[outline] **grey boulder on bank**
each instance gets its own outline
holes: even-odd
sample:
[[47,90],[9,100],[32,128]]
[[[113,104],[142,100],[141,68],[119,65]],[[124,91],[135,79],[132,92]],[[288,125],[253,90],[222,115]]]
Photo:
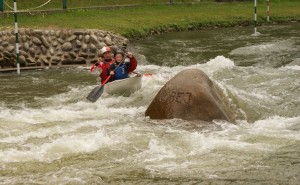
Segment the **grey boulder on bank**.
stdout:
[[219,119],[226,120],[230,122],[235,122],[235,117],[233,112],[227,104],[221,91],[209,78],[203,71],[196,69],[187,69],[179,73],[163,86],[149,106],[144,114],[152,119],[169,119],[178,118],[186,120],[198,120],[211,121],[215,119]]

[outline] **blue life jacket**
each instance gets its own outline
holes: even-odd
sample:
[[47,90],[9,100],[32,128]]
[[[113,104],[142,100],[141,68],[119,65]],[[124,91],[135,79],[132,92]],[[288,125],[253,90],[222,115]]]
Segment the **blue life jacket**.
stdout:
[[115,72],[114,77],[114,79],[117,80],[128,78],[128,74],[126,65],[122,64],[120,66],[115,69],[114,74]]

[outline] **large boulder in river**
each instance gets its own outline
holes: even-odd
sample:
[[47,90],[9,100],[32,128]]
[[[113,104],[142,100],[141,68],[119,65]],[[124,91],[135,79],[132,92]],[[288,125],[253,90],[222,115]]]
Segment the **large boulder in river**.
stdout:
[[152,119],[167,119],[178,118],[186,120],[198,120],[211,121],[215,119],[219,119],[226,120],[230,122],[235,122],[235,117],[229,106],[225,103],[224,96],[222,92],[209,78],[203,71],[196,69],[187,69],[179,73],[168,82],[162,88],[151,103],[146,111],[145,115],[150,117]]

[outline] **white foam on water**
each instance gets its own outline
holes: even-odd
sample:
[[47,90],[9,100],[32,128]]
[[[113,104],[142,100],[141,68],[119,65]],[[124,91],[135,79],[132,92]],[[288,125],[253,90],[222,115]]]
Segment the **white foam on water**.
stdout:
[[230,150],[251,151],[255,150],[258,151],[272,151],[273,148],[267,144],[259,143],[250,143],[242,139],[242,134],[245,133],[244,128],[227,122],[221,121],[222,122],[215,122],[223,128],[219,131],[214,131],[207,133],[199,132],[195,132],[189,135],[189,139],[193,150],[189,153],[189,157],[190,156],[209,153],[216,149],[225,148]]
[[[235,67],[234,63],[235,62],[230,59],[223,56],[218,56],[213,59],[209,60],[207,63],[202,64],[198,64],[187,66],[164,67],[153,65],[142,66],[139,68],[143,71],[153,71],[152,75],[148,77],[145,77],[146,81],[146,83],[153,83],[149,85],[154,85],[158,83],[158,82],[165,83],[181,71],[187,69],[199,69],[203,71],[208,75],[211,76],[213,73],[221,71],[225,69],[230,69],[234,67]],[[144,80],[143,83],[144,85]]]
[[120,107],[116,108],[109,108],[110,111],[117,114],[118,115],[124,115],[133,117],[140,113],[146,112],[145,111],[145,107],[129,107],[131,108],[125,107]]
[[232,92],[234,92],[235,96],[250,104],[254,103],[259,104],[262,106],[265,106],[261,103],[266,102],[268,102],[276,100],[277,101],[283,100],[282,99],[282,98],[278,96],[274,96],[270,93],[265,90],[260,89],[256,88],[252,88],[251,91],[248,89],[241,89],[236,87],[232,85],[226,85],[226,88],[230,90]]
[[150,162],[154,162],[161,161],[165,159],[169,159],[177,157],[176,156],[176,154],[171,150],[173,149],[169,147],[171,146],[167,146],[156,138],[155,136],[152,136],[150,140],[148,145],[148,149],[138,154],[134,157],[137,163],[141,160],[145,163]]
[[257,37],[263,35],[259,32],[256,32],[250,35],[253,37]]
[[94,127],[99,129],[106,125],[113,124],[117,121],[115,120],[105,119],[101,119],[101,124],[95,117],[95,120],[91,120],[80,122],[74,122],[71,124],[65,124],[61,123],[51,127],[45,127],[47,128],[41,127],[33,131],[30,131],[24,132],[25,128],[20,126],[20,128],[16,129],[9,130],[1,129],[0,132],[6,135],[6,137],[4,137],[0,138],[0,142],[7,143],[11,143],[22,144],[26,143],[28,139],[32,138],[39,139],[55,137],[57,135],[62,135],[74,132],[79,129],[81,128],[88,127]]
[[0,110],[1,114],[0,115],[0,121],[20,123],[19,122],[30,124],[38,124],[52,122],[70,122],[75,121],[82,118],[89,117],[94,116],[92,117],[105,118],[110,113],[106,106],[101,104],[92,104],[88,102],[80,102],[73,104],[63,105],[48,107],[41,109],[26,108],[19,110],[8,109],[6,108]]
[[25,149],[24,150],[18,149],[12,149],[8,148],[0,152],[0,161],[5,162],[18,162],[35,161],[50,162],[54,160],[59,159],[65,156],[76,153],[89,153],[97,150],[101,148],[110,146],[118,143],[117,136],[108,136],[103,128],[102,130],[98,130],[94,133],[80,134],[73,134],[71,133],[63,135],[59,138],[52,140],[54,141],[44,143],[41,145],[28,144],[22,145]]
[[[130,118],[134,117],[138,114],[142,114],[146,107],[109,107],[124,99],[131,100],[135,98],[117,97],[101,98],[98,102],[92,103],[85,101],[81,101],[73,103],[64,103],[59,102],[50,106],[40,109],[24,107],[17,110],[5,107],[1,107],[0,112],[0,118],[1,122],[6,123],[4,127],[0,128],[0,142],[8,144],[14,144],[15,148],[7,148],[0,152],[0,161],[7,162],[18,162],[35,161],[50,162],[68,155],[85,152],[88,153],[95,151],[102,147],[111,146],[125,139],[119,139],[124,136],[121,131],[114,137],[108,136],[106,132],[103,128],[107,125],[115,124],[125,117]],[[47,98],[50,102],[56,102],[70,92]],[[89,134],[80,134],[80,129],[89,128]],[[31,139],[39,141],[33,145]],[[31,125],[38,125],[35,127],[28,127]],[[47,125],[45,128],[43,124]]]
[[81,69],[90,70],[90,66],[78,66],[77,69]]
[[257,135],[272,137],[277,138],[283,138],[291,140],[300,140],[300,137],[299,130],[295,129],[295,130],[291,128],[300,124],[300,117],[295,117],[289,118],[278,116],[274,116],[263,120],[259,120],[255,122],[251,125],[247,125],[246,128],[250,128],[249,133]]
[[235,67],[234,63],[235,62],[230,59],[223,56],[218,56],[213,59],[211,59],[207,62],[202,64],[197,64],[181,68],[179,68],[176,74],[181,71],[185,69],[196,69],[194,68],[201,70],[205,73],[210,77],[212,77],[214,73],[216,73],[226,69],[230,69]]
[[[188,169],[192,164],[192,162],[188,162],[188,161],[180,163],[176,162],[173,162],[169,161],[171,162],[166,162],[158,164],[151,165],[151,164],[146,165],[145,168],[150,171],[150,173],[154,175],[155,174],[162,174],[164,173],[171,174],[177,171],[184,170]],[[163,168],[163,172],[162,170]]]
[[251,92],[247,91],[239,91],[240,94],[241,92],[245,95],[247,96],[244,98],[249,99],[251,96],[252,101],[254,100],[252,99],[257,99],[257,102],[263,101],[261,102],[268,101],[277,100],[281,100],[282,98],[274,96],[265,90],[260,89],[256,88],[253,88]]
[[62,185],[75,184],[84,184],[88,183],[85,180],[87,175],[91,176],[91,173],[86,170],[78,169],[77,169],[72,166],[67,166],[69,167],[63,167],[54,173],[50,171],[45,174],[41,173],[35,174],[24,174],[17,176],[18,175],[12,176],[7,176],[1,177],[0,175],[0,184],[20,184],[20,182],[28,182],[23,184],[58,184]]
[[43,105],[47,106],[60,105],[64,105],[69,103],[70,102],[74,103],[75,102],[81,101],[85,101],[86,99],[87,94],[94,88],[98,86],[96,85],[91,85],[93,86],[81,87],[83,86],[76,87],[72,86],[68,86],[69,91],[49,97],[45,98],[35,97],[35,99],[41,102],[42,102]]
[[300,66],[296,65],[292,66],[286,66],[282,68],[286,69],[295,70],[299,71],[300,70]]
[[[164,134],[149,134],[150,138],[148,148],[136,154],[132,157],[135,163],[143,166],[153,174],[166,174],[175,175],[184,171],[186,175],[193,174],[194,169],[199,170],[199,164],[206,172],[211,166],[218,165],[222,160],[223,156],[225,164],[240,163],[239,167],[244,166],[243,169],[250,168],[251,161],[243,161],[246,157],[255,159],[255,157],[262,156],[275,152],[280,148],[287,145],[287,140],[297,143],[300,139],[299,129],[300,117],[289,118],[274,116],[263,120],[259,120],[253,123],[249,123],[245,121],[238,121],[237,125],[229,123],[225,121],[214,121],[216,128],[212,127],[207,129],[190,131],[178,128],[166,126]],[[249,156],[242,158],[237,157],[237,155],[243,155],[247,153]],[[215,175],[208,172],[206,175],[209,177]],[[159,133],[156,129],[153,133]],[[161,132],[162,127],[158,128]],[[176,139],[173,138],[175,135]]]
[[268,43],[264,43],[256,45],[248,46],[241,47],[233,50],[228,54],[233,55],[265,55],[270,54],[274,52],[278,53],[280,52],[287,51],[291,51],[295,50],[293,48],[294,42],[291,40],[284,40],[282,41],[277,41]]
[[[209,60],[207,63],[201,64],[196,65],[198,69],[202,70],[207,74],[211,76],[213,73],[221,71],[225,69],[230,69],[234,67],[235,67],[234,61],[233,61],[230,59],[223,56],[218,56],[213,59]],[[192,65],[191,67],[193,67]]]
[[[38,101],[40,101],[44,107],[40,109],[41,108],[32,108],[24,106],[20,109],[15,110],[4,106],[0,108],[0,120],[4,122],[24,123],[33,124],[40,124],[50,122],[70,122],[75,121],[79,119],[88,119],[92,117],[100,119],[104,119],[110,115],[115,114],[108,107],[115,105],[120,105],[121,110],[123,105],[119,103],[124,101],[124,106],[127,105],[126,107],[131,113],[130,114],[134,115],[134,113],[137,109],[132,106],[129,110],[128,105],[135,101],[135,98],[139,98],[139,93],[135,96],[129,97],[121,97],[107,96],[103,95],[97,102],[93,103],[90,102],[85,99],[90,90],[94,88],[94,86],[90,86],[85,88],[83,93],[82,88],[76,87],[72,87],[68,92],[60,94],[46,98],[38,98]],[[145,90],[149,89],[147,85]],[[160,77],[157,75],[156,79]],[[141,111],[137,111],[137,113]]]

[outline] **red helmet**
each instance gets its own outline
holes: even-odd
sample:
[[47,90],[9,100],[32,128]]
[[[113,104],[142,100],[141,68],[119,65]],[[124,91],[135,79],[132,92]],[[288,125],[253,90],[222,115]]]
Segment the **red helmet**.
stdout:
[[111,52],[111,51],[110,47],[106,47],[106,46],[102,48],[101,47],[100,54],[102,55],[106,52]]

